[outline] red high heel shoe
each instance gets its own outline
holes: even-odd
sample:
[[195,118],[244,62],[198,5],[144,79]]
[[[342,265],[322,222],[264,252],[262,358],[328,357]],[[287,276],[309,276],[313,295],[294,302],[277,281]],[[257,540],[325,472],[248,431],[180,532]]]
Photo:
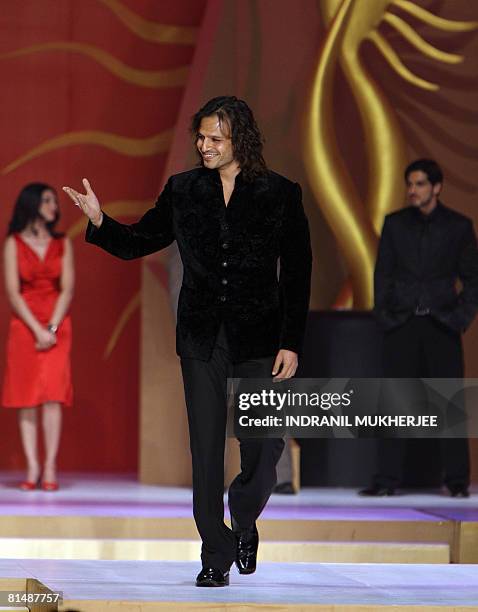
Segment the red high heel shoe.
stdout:
[[25,491],[31,491],[35,489],[36,489],[39,484],[39,481],[34,482],[28,481],[23,481],[19,486],[20,490]]
[[47,491],[51,492],[56,491],[59,489],[59,485],[57,481],[52,481],[50,482],[46,481],[42,481],[41,484],[41,488],[43,491]]

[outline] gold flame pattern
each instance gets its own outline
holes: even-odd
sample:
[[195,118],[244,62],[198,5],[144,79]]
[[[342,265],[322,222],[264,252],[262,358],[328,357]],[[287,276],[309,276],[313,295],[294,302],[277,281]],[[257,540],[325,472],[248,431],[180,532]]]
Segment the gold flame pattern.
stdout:
[[168,149],[172,138],[172,130],[167,130],[158,134],[142,139],[126,137],[111,133],[99,131],[85,131],[69,132],[45,141],[9,164],[2,171],[3,176],[27,162],[46,153],[69,146],[80,145],[92,145],[101,146],[120,154],[133,157],[151,156],[156,154],[163,153]]
[[107,360],[112,353],[121,335],[121,334],[127,323],[134,313],[139,307],[141,303],[141,293],[137,292],[130,300],[124,309],[116,323],[103,355],[103,359]]
[[193,27],[163,25],[156,22],[145,19],[139,16],[123,4],[117,0],[97,0],[109,8],[123,24],[131,31],[141,38],[154,43],[191,45],[195,43],[197,35],[197,29]]
[[[438,17],[407,0],[322,0],[320,5],[327,28],[326,38],[321,50],[313,81],[308,105],[304,138],[304,161],[310,186],[317,202],[334,232],[350,274],[346,287],[341,290],[338,306],[369,310],[373,304],[373,273],[378,237],[384,216],[402,202],[404,191],[402,173],[407,159],[405,141],[395,112],[384,92],[367,71],[359,55],[360,47],[365,40],[370,40],[392,68],[400,77],[418,87],[434,91],[440,87],[411,72],[378,30],[380,23],[385,22],[392,27],[422,54],[436,61],[453,64],[463,61],[463,57],[437,49],[418,35],[408,23],[387,9],[393,6],[436,28],[455,32],[468,31],[478,27],[478,22],[458,22]],[[361,119],[365,141],[364,153],[368,162],[367,197],[361,198],[339,150],[334,127],[333,93],[335,76],[339,64],[348,82]]]
[[41,52],[56,51],[64,51],[78,53],[88,57],[95,61],[120,79],[131,84],[148,88],[163,88],[183,86],[186,82],[188,73],[188,66],[183,66],[175,69],[155,71],[138,69],[127,65],[105,51],[95,46],[74,42],[64,42],[60,41],[34,45],[5,53],[0,55],[0,59],[11,59]]

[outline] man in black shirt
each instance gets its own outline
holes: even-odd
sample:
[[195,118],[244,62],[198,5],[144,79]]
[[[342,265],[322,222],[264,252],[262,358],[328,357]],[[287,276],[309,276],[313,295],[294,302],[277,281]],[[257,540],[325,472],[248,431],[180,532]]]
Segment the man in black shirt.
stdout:
[[[405,170],[409,207],[386,216],[380,241],[375,270],[375,314],[384,330],[383,359],[385,377],[400,378],[426,377],[435,378],[462,378],[464,369],[461,335],[471,323],[478,309],[478,255],[474,230],[470,219],[444,206],[438,199],[443,184],[443,173],[434,160],[420,159],[410,164]],[[402,439],[380,439],[379,444],[379,470],[371,487],[360,491],[361,495],[392,495],[399,484],[406,440]],[[442,438],[441,445],[444,480],[452,496],[468,497],[469,461],[468,442],[466,438]],[[456,289],[457,280],[463,287],[459,293]]]
[[[307,220],[303,210],[300,186],[269,170],[262,156],[262,138],[251,111],[245,102],[232,96],[211,99],[193,118],[191,127],[201,166],[170,177],[155,206],[135,224],[125,226],[103,213],[89,182],[84,178],[85,195],[67,187],[65,191],[89,218],[86,240],[121,258],[130,259],[150,254],[177,242],[184,270],[177,320],[177,352],[180,357],[188,416],[193,472],[193,513],[202,541],[202,569],[196,580],[197,586],[215,587],[228,585],[230,565],[235,561],[241,575],[255,572],[258,536],[255,522],[265,505],[276,482],[276,466],[284,446],[282,438],[240,439],[241,471],[229,488],[232,530],[224,524],[223,488],[224,482],[224,454],[227,405],[226,383],[228,377],[288,379],[295,374],[308,310],[312,258]],[[281,273],[277,277],[278,259]]]

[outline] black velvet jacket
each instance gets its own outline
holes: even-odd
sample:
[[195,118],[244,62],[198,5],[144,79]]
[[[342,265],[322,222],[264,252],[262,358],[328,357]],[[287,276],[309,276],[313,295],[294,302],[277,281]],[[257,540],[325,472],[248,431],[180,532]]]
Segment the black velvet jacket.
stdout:
[[[384,328],[389,330],[400,325],[413,315],[417,307],[428,310],[430,315],[454,331],[462,332],[470,325],[478,309],[478,254],[473,226],[471,220],[439,203],[430,215],[424,216],[416,207],[409,207],[388,215],[385,220],[380,241],[375,272],[375,311]],[[461,280],[462,290],[457,292],[456,281]]]
[[[132,259],[153,253],[177,241],[184,271],[178,307],[177,352],[181,357],[209,360],[219,327],[223,320],[233,359],[237,362],[273,355],[282,347],[299,353],[303,337],[310,293],[311,253],[308,225],[302,204],[300,186],[271,171],[251,182],[244,180],[241,172],[236,178],[234,191],[226,208],[219,171],[198,168],[170,177],[155,205],[135,224],[125,226],[105,215],[99,229],[89,223],[86,240],[123,259]],[[277,269],[278,259],[280,263],[279,276]]]

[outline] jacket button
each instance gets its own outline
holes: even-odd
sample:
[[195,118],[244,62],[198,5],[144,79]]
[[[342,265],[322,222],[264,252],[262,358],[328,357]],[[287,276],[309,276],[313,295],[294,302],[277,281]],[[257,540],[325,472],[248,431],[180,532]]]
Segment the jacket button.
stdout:
[[226,223],[222,223],[221,226],[221,230],[223,231],[227,231],[229,229],[229,225]]
[[229,244],[226,242],[225,241],[222,245],[223,250],[224,249],[228,249],[229,248]]
[[221,282],[222,282],[223,285],[227,285],[228,284],[228,280],[224,278],[223,278]]
[[222,295],[221,297],[220,295],[220,300],[221,302],[225,302],[226,300],[226,296]]
[[223,261],[222,263],[222,267],[226,268],[228,266],[228,262],[227,261]]

